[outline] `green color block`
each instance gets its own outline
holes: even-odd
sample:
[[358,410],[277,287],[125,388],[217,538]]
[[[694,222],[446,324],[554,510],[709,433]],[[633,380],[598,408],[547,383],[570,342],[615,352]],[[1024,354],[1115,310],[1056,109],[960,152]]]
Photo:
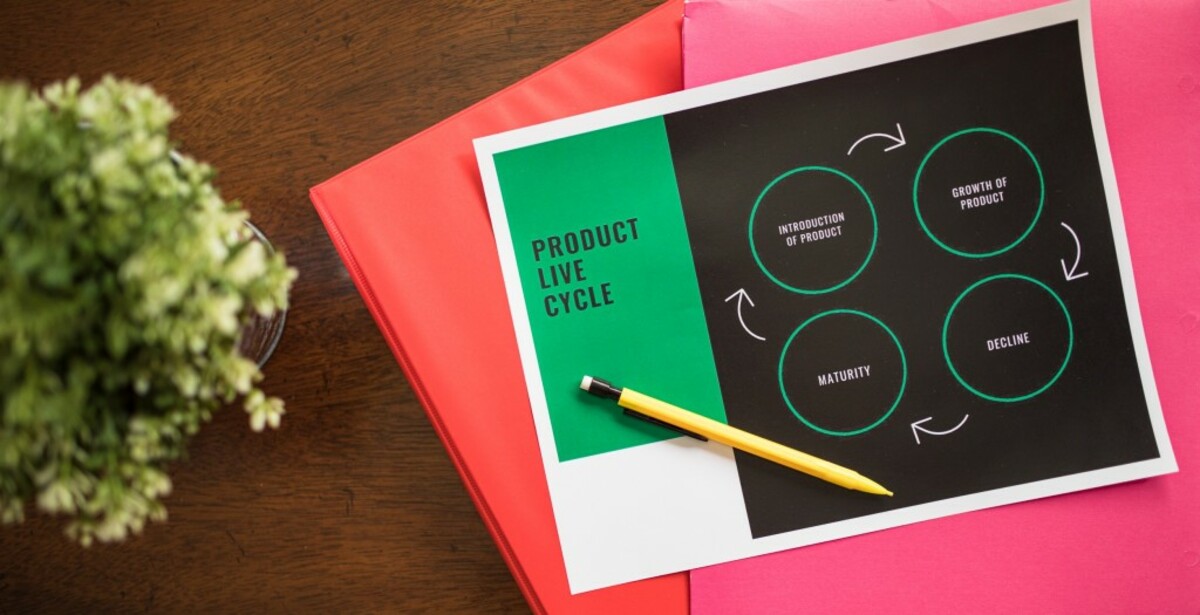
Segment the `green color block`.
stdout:
[[724,422],[724,410],[663,119],[653,118],[498,154],[495,159],[559,459],[565,461],[674,437],[678,434],[623,415],[612,402],[589,396],[577,387],[585,374],[603,378]]

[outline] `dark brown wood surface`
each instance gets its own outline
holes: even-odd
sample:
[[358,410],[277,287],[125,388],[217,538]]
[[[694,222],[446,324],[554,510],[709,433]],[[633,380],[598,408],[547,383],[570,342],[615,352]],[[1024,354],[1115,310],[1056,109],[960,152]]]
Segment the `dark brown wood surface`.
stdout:
[[42,84],[77,74],[88,85],[107,72],[150,84],[170,99],[180,113],[171,133],[181,149],[219,168],[218,184],[227,199],[238,199],[300,273],[282,342],[265,370],[264,388],[287,401],[287,414],[279,431],[255,435],[238,407],[221,412],[191,443],[189,459],[173,466],[174,491],[165,501],[171,518],[120,545],[80,548],[62,535],[63,521],[34,514],[21,526],[0,527],[0,612],[519,612],[528,609],[446,454],[350,280],[306,195],[309,187],[464,108],[652,9],[657,0],[409,0],[386,2],[260,0],[256,2],[0,2],[0,79]]

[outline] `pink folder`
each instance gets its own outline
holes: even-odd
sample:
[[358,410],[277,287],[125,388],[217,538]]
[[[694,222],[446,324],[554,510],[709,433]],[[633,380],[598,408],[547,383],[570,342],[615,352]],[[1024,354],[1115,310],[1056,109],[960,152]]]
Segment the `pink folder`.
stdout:
[[[1094,35],[1101,94],[1149,347],[1164,413],[1181,472],[1169,476],[966,514],[693,571],[691,577],[692,613],[1200,613],[1200,352],[1200,71],[1200,4],[1190,0],[1097,0],[1093,5]],[[1045,0],[688,0],[684,22],[685,85],[689,87],[927,33],[1054,3]]]

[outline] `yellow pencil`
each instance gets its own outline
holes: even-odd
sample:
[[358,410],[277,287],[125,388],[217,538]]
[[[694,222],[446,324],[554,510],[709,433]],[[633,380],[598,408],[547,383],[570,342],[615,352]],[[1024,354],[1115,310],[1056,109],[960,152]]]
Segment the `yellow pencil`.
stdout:
[[711,440],[796,470],[848,489],[892,497],[893,493],[874,481],[852,470],[670,404],[627,388],[621,389],[599,378],[584,376],[580,386],[584,391],[597,396],[614,400],[629,414],[703,440]]

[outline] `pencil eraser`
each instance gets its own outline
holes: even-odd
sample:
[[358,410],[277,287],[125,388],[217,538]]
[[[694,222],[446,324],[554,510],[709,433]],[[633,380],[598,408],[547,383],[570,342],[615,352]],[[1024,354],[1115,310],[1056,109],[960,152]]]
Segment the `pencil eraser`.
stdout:
[[589,391],[593,379],[591,376],[585,375],[582,380],[580,387],[582,390]]

